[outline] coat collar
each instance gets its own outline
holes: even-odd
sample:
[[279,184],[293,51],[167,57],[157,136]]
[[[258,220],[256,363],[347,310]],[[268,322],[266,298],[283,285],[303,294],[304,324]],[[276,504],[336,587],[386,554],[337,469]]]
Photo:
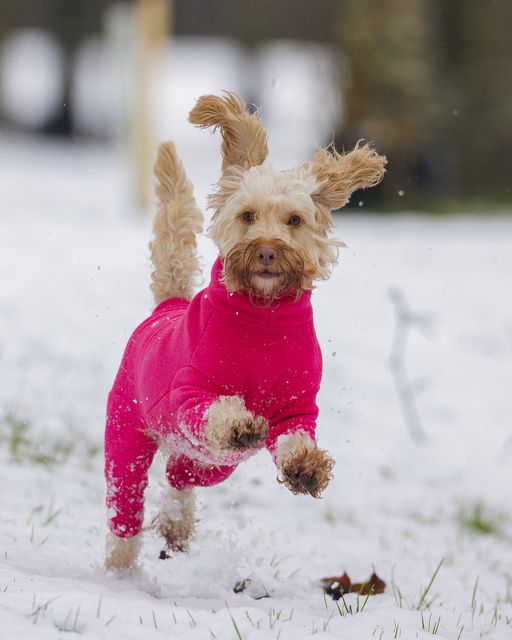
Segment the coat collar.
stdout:
[[218,256],[212,268],[210,285],[202,292],[202,296],[208,298],[213,307],[220,311],[232,316],[237,317],[246,321],[267,326],[293,326],[306,324],[312,321],[311,291],[304,291],[298,300],[293,296],[286,296],[266,306],[260,306],[251,302],[247,294],[234,292],[230,294],[221,281],[223,270],[223,263],[222,258]]

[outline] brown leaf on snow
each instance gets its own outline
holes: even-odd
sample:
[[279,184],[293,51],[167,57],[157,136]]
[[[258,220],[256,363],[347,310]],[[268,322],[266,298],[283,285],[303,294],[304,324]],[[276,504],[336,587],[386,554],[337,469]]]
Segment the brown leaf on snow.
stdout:
[[357,583],[353,583],[351,586],[351,592],[360,593],[358,594],[366,595],[370,594],[371,595],[380,594],[384,592],[386,584],[382,579],[378,577],[376,573],[373,573],[370,578],[367,582]]
[[341,596],[350,593],[356,593],[362,595],[374,595],[383,593],[387,584],[373,572],[368,581],[359,583],[352,583],[346,572],[342,575],[337,577],[330,577],[322,578],[320,582],[325,593],[330,596],[335,600],[339,600]]
[[336,577],[330,577],[322,578],[320,582],[326,594],[332,596],[334,600],[338,600],[343,595],[350,592],[351,584],[351,580],[345,571],[342,576]]

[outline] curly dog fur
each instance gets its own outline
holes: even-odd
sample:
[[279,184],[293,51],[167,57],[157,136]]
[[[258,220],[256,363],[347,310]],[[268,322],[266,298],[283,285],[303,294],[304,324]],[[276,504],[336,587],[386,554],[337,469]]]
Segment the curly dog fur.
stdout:
[[278,477],[278,482],[282,483],[294,494],[309,494],[317,499],[326,488],[332,478],[332,470],[335,464],[334,459],[325,451],[319,448],[311,439],[308,434],[300,431],[283,437],[279,443],[276,452],[277,466],[281,473]]
[[[234,93],[228,92],[221,96],[201,96],[190,113],[189,121],[196,126],[221,131],[222,174],[207,203],[214,212],[209,234],[217,246],[223,262],[222,282],[228,292],[245,294],[254,305],[270,306],[290,294],[297,299],[314,288],[315,281],[328,278],[343,243],[332,236],[333,220],[330,212],[345,205],[354,190],[375,186],[383,177],[387,160],[367,144],[359,144],[349,153],[340,153],[332,146],[318,150],[312,160],[285,171],[275,171],[269,161],[267,134],[260,120],[260,111],[248,113],[245,102]],[[202,231],[203,217],[195,202],[191,185],[172,142],[160,145],[155,169],[158,210],[154,223],[154,237],[150,244],[153,267],[151,287],[157,304],[170,298],[191,299],[200,273],[196,250],[196,237]],[[318,499],[331,480],[334,461],[326,451],[320,449],[310,433],[300,429],[279,436],[273,454],[279,473],[278,481],[295,494],[307,494]],[[261,448],[269,433],[267,419],[248,410],[242,397],[225,395],[218,398],[206,411],[204,433],[206,444],[214,453],[241,452]],[[196,527],[194,489],[171,489],[165,493],[160,512],[152,523],[166,542],[161,558],[169,553],[186,550]],[[141,541],[140,533],[128,539],[109,534],[107,541],[106,568],[130,568],[136,563]],[[173,450],[173,445],[160,438],[160,447],[170,459],[181,454]]]

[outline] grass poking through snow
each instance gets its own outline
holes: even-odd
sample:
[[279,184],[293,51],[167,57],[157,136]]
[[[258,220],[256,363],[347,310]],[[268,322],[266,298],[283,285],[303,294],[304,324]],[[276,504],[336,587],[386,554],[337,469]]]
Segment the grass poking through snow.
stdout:
[[11,463],[15,464],[32,463],[43,466],[53,467],[67,463],[72,455],[79,455],[84,461],[87,467],[100,451],[100,447],[86,440],[83,435],[76,432],[70,427],[68,436],[56,438],[36,436],[30,421],[8,411],[0,420],[0,447],[6,449]]
[[504,527],[508,519],[506,515],[502,512],[494,512],[482,503],[479,502],[471,506],[467,506],[460,509],[457,519],[461,528],[470,532],[485,535],[492,535],[501,536],[504,532]]
[[420,610],[423,608],[429,608],[432,603],[434,599],[427,601],[427,597],[434,582],[444,562],[444,558],[442,558],[431,577],[429,582],[424,590],[421,595],[416,608]]

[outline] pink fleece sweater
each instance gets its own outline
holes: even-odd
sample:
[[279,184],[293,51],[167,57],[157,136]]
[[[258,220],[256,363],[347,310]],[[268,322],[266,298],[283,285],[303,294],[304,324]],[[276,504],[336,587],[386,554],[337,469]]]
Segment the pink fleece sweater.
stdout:
[[147,473],[157,448],[155,435],[168,442],[173,452],[167,463],[167,479],[176,489],[217,484],[229,476],[240,462],[254,454],[255,450],[217,455],[209,449],[202,436],[208,409],[220,396],[240,396],[253,414],[263,416],[269,421],[269,433],[264,445],[273,454],[279,436],[303,429],[314,439],[317,414],[316,396],[320,385],[322,364],[320,348],[314,331],[310,293],[305,291],[296,302],[294,297],[285,298],[267,307],[254,306],[246,295],[228,292],[221,282],[222,262],[219,257],[213,266],[210,284],[190,301],[172,297],[158,305],[150,317],[137,328],[129,340],[116,378],[108,400],[105,442],[105,467],[110,529],[119,537],[129,537],[139,533],[143,519],[143,495],[147,482]]

